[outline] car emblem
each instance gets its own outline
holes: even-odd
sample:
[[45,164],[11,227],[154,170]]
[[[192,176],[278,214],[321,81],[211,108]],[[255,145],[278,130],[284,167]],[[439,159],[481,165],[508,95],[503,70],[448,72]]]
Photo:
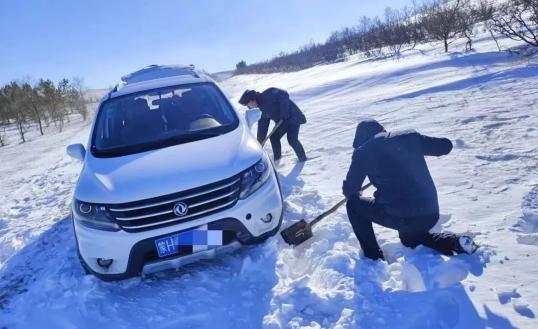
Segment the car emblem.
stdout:
[[189,209],[187,204],[183,202],[179,202],[174,205],[173,210],[174,214],[179,217],[185,216],[188,212]]

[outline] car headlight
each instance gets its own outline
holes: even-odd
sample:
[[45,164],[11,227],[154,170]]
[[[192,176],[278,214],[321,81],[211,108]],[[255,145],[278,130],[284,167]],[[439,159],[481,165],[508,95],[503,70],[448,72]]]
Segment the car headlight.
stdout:
[[242,174],[241,185],[240,199],[245,199],[261,187],[268,179],[270,175],[270,165],[268,160],[264,157],[255,164],[249,168]]
[[73,210],[75,214],[74,218],[80,223],[90,228],[109,231],[116,231],[121,230],[119,226],[114,220],[114,219],[108,210],[106,206],[102,205],[93,204],[80,201],[75,199],[73,203]]

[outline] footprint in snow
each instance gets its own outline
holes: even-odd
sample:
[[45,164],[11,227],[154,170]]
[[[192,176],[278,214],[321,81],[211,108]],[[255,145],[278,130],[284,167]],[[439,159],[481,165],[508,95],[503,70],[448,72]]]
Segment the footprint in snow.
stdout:
[[514,310],[522,316],[524,316],[530,318],[535,318],[535,314],[534,313],[530,308],[528,304],[524,303],[520,303],[516,301],[512,303]]
[[501,291],[497,292],[497,294],[499,301],[501,304],[505,304],[511,301],[512,298],[518,298],[522,296],[516,291],[518,290],[514,288],[514,289],[507,291]]
[[497,294],[500,304],[506,304],[510,302],[515,311],[522,316],[530,318],[535,318],[535,315],[530,306],[521,299],[522,296],[519,294],[516,288],[512,289],[508,288],[508,289],[498,291]]

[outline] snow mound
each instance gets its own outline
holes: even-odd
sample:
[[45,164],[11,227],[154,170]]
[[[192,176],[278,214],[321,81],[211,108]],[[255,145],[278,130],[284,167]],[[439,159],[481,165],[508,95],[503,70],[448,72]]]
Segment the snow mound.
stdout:
[[523,215],[522,217],[515,227],[517,231],[521,232],[518,237],[518,242],[525,244],[531,245],[538,246],[538,186],[535,186],[525,197],[523,201],[521,206]]

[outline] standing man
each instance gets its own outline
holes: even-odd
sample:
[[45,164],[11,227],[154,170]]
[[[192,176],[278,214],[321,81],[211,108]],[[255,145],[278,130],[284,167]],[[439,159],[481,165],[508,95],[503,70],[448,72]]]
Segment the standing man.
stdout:
[[[429,233],[439,219],[439,208],[436,188],[428,169],[424,156],[441,156],[450,153],[453,147],[451,141],[445,138],[435,138],[422,135],[415,131],[387,132],[375,119],[358,123],[353,144],[354,150],[351,166],[343,183],[343,193],[347,198],[347,208],[348,216],[365,256],[374,260],[385,259],[374,234],[372,223],[397,230],[401,241],[407,247],[414,248],[421,244],[436,250],[445,255],[451,255],[459,253],[473,253],[477,247],[470,237],[447,233]],[[359,193],[366,175],[375,188],[374,198],[361,197]]]
[[276,88],[270,88],[261,93],[254,90],[246,90],[240,98],[239,103],[250,108],[258,108],[262,111],[262,116],[258,124],[257,138],[260,143],[266,138],[271,119],[277,124],[282,121],[280,125],[270,138],[274,156],[274,160],[277,161],[281,158],[281,146],[280,139],[286,134],[289,143],[295,152],[300,162],[307,160],[304,149],[298,138],[300,125],[306,123],[306,119],[304,115],[295,103],[289,99],[289,95],[286,91]]

